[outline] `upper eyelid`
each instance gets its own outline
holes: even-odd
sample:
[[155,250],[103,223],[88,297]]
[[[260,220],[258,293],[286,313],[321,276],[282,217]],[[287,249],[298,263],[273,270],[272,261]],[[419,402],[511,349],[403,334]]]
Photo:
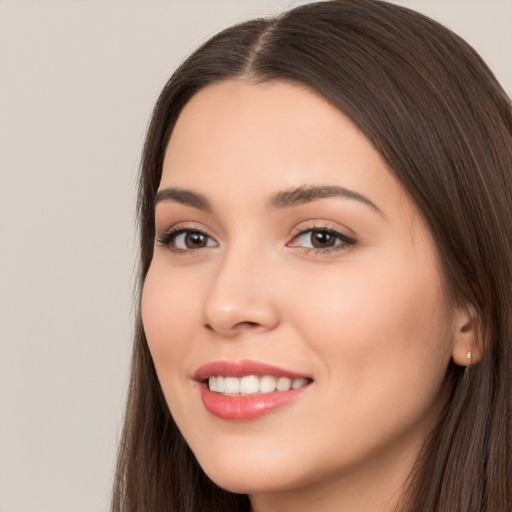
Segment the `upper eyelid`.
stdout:
[[[297,224],[289,232],[290,239],[285,243],[288,244],[293,239],[309,231],[327,231],[334,234],[338,234],[343,238],[347,238],[355,241],[356,235],[353,230],[348,227],[333,221],[329,221],[307,220]],[[155,238],[160,239],[171,234],[175,234],[181,232],[199,232],[214,240],[219,244],[220,242],[220,237],[213,233],[212,230],[200,222],[190,220],[177,222],[164,229],[155,229]]]
[[167,245],[179,235],[183,233],[190,232],[195,232],[200,233],[215,241],[216,244],[219,244],[217,238],[210,233],[209,234],[209,230],[204,227],[195,225],[191,225],[186,222],[182,222],[176,223],[165,229],[161,230],[155,229],[155,241],[163,245]]
[[291,233],[294,237],[305,232],[317,230],[318,231],[322,231],[322,230],[340,234],[348,238],[353,238],[357,235],[353,230],[346,226],[340,224],[336,222],[324,221],[306,221],[305,223],[301,223],[292,229]]
[[201,223],[198,223],[194,221],[183,221],[174,223],[165,228],[159,229],[156,226],[155,233],[158,237],[159,232],[163,235],[180,231],[191,231],[200,232],[215,239],[215,236],[211,234],[211,230],[209,229]]
[[316,228],[302,229],[292,236],[292,241],[310,232],[325,232],[335,236],[346,242],[356,243],[356,241],[354,237],[347,235],[341,231],[337,229],[317,227]]

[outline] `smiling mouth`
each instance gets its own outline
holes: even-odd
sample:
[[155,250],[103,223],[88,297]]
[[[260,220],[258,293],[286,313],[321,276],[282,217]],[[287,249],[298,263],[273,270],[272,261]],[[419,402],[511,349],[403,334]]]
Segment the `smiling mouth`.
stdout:
[[248,375],[243,377],[223,376],[210,376],[205,382],[209,390],[220,394],[224,396],[245,396],[272,393],[276,391],[283,392],[300,389],[310,384],[313,380],[306,378],[301,378],[277,377],[270,375],[256,376],[258,375]]
[[192,378],[197,383],[203,405],[209,413],[223,420],[238,421],[247,421],[257,419],[294,403],[306,395],[313,386],[314,379],[308,375],[299,373],[261,362],[248,360],[230,361],[221,360],[208,363],[198,368]]

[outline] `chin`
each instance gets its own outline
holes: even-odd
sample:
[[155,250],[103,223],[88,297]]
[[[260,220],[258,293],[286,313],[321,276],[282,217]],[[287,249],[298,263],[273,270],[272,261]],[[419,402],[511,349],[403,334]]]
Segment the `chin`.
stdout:
[[288,489],[293,488],[295,479],[288,469],[274,467],[270,461],[265,464],[259,463],[249,458],[237,463],[231,463],[227,460],[219,461],[209,461],[204,464],[200,463],[207,476],[218,486],[230,492],[242,494],[250,494]]

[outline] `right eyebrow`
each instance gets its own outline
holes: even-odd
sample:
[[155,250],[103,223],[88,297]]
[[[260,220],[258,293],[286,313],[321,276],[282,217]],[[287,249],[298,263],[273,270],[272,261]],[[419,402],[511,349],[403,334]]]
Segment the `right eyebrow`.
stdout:
[[311,202],[322,199],[334,197],[349,199],[358,201],[370,207],[381,215],[385,217],[383,213],[374,202],[365,196],[355,191],[339,186],[326,185],[316,186],[309,186],[305,185],[297,188],[284,190],[277,193],[272,196],[267,205],[269,209],[276,209],[287,208],[302,204]]
[[154,201],[154,206],[161,202],[173,202],[188,206],[207,212],[212,212],[212,207],[206,197],[201,194],[188,190],[176,188],[166,188],[157,192]]

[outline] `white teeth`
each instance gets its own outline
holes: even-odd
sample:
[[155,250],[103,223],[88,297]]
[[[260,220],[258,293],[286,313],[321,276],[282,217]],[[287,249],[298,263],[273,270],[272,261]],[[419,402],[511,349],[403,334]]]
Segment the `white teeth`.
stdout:
[[291,379],[287,377],[283,377],[277,378],[273,376],[267,375],[260,377],[254,375],[251,375],[240,378],[235,377],[213,376],[209,377],[208,384],[210,390],[228,395],[238,395],[236,394],[248,395],[260,393],[270,393],[276,391],[288,391],[292,389],[298,389],[307,385],[309,381],[305,378],[301,378]]
[[[292,382],[292,389],[298,389],[305,386],[308,382],[307,379],[303,378],[297,378],[299,379],[294,379]],[[222,377],[217,377],[220,378]]]
[[228,394],[238,394],[240,391],[240,379],[235,377],[225,377],[224,380],[224,392]]
[[241,378],[240,383],[240,393],[245,394],[254,394],[259,392],[259,381],[258,377],[253,375],[249,376],[245,376]]
[[290,378],[282,377],[277,381],[276,388],[279,391],[288,391],[291,389],[292,381]]
[[259,391],[262,393],[267,393],[274,392],[276,387],[276,381],[275,377],[271,376],[263,376],[260,380],[260,384]]

